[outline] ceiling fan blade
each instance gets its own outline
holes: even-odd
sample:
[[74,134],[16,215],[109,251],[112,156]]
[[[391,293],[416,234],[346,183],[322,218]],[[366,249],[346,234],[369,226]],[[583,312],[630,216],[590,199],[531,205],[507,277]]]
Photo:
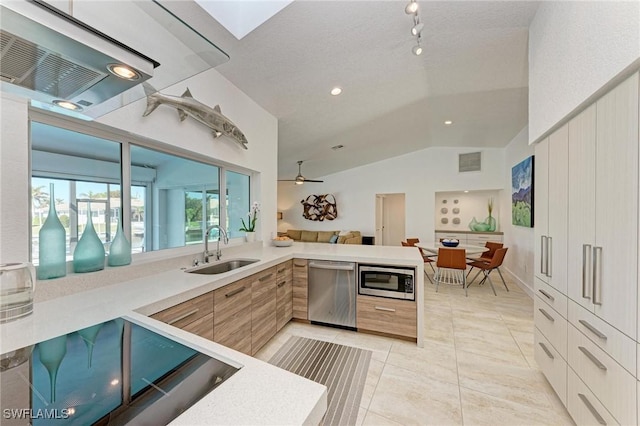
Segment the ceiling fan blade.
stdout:
[[294,179],[278,179],[278,181],[292,182],[296,182],[298,180]]
[[304,182],[321,183],[325,182],[323,180],[319,180],[305,179]]

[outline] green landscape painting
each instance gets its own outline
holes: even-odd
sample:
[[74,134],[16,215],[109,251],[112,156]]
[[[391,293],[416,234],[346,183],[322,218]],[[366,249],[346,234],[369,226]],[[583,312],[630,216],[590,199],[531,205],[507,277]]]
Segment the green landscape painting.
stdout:
[[530,156],[512,168],[512,224],[517,226],[530,227],[534,227],[534,200],[533,196],[534,186],[534,156]]

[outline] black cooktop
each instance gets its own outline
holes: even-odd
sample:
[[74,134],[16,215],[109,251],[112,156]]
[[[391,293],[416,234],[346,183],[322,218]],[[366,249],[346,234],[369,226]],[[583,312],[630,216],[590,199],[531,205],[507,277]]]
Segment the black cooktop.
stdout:
[[[73,425],[167,424],[237,371],[238,369],[127,320],[118,318],[45,341],[9,354],[3,354],[0,375],[2,424]],[[26,362],[4,362],[21,354],[25,356]]]

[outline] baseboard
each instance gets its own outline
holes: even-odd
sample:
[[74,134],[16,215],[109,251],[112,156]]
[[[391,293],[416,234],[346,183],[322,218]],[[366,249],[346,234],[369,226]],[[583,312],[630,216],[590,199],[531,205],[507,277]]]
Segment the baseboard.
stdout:
[[506,270],[515,281],[518,286],[532,299],[534,298],[534,292],[532,288],[523,281],[516,275],[510,270],[504,266],[500,267],[504,270]]

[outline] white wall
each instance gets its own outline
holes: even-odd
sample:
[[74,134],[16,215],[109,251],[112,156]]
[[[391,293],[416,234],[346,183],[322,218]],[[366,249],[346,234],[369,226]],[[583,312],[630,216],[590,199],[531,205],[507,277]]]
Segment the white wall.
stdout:
[[[504,187],[504,149],[483,149],[483,163],[481,172],[458,173],[458,154],[477,151],[477,148],[429,148],[323,177],[325,183],[295,185],[291,182],[279,182],[278,187],[278,210],[283,212],[285,218],[278,222],[278,231],[291,229],[328,230],[359,230],[365,235],[374,235],[375,227],[375,195],[386,193],[404,193],[406,197],[406,235],[428,241],[433,240],[434,230],[435,191],[447,191],[497,189]],[[333,193],[337,201],[338,217],[335,221],[314,222],[303,218],[301,200],[312,194],[326,194]]]
[[181,122],[175,109],[162,104],[147,117],[141,117],[147,107],[145,98],[102,117],[97,121],[177,147],[201,154],[229,164],[256,171],[251,201],[259,201],[261,205],[261,215],[256,229],[263,240],[268,240],[276,231],[277,159],[277,119],[267,112],[215,70],[211,69],[166,89],[160,92],[169,95],[180,96],[188,86],[195,99],[212,107],[219,104],[223,113],[243,131],[249,142],[247,151],[225,136],[214,140],[211,129],[189,117]]
[[504,190],[502,191],[501,210],[502,223],[501,229],[504,233],[504,243],[508,250],[504,263],[505,268],[529,289],[533,290],[534,236],[534,229],[511,225],[511,168],[526,158],[534,154],[534,147],[528,144],[528,130],[526,126],[509,144],[505,149],[505,163],[503,179]]
[[[488,200],[493,197],[493,207],[492,216],[496,221],[496,231],[501,231],[502,221],[508,219],[501,217],[501,190],[494,190],[486,191],[472,191],[465,193],[460,191],[450,192],[439,192],[435,194],[435,226],[436,230],[452,231],[470,231],[469,224],[474,217],[477,222],[483,222],[488,216]],[[454,224],[452,219],[456,217],[460,218],[460,224]],[[448,218],[448,224],[442,224],[441,218]],[[457,215],[452,212],[456,207],[460,210]],[[448,213],[442,213],[442,208],[446,208]],[[443,203],[444,199],[448,202]],[[454,200],[458,201],[457,205]]]
[[541,3],[529,30],[529,141],[533,142],[619,73],[640,58],[640,1],[550,1]]

